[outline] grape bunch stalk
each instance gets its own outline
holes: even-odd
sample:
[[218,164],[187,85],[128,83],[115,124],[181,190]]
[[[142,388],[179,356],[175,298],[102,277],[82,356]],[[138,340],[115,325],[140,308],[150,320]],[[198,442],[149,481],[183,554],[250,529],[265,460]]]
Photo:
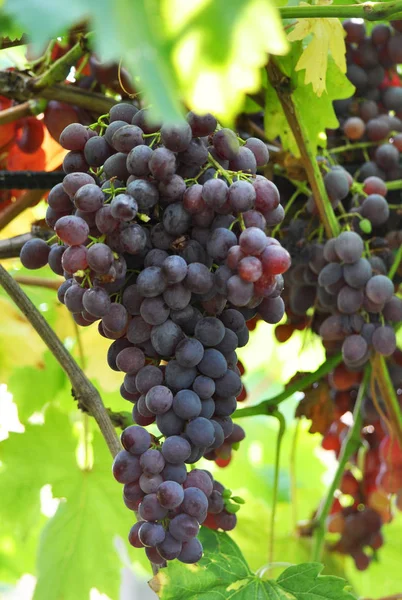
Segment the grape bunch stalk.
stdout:
[[[69,151],[64,160],[65,179],[49,192],[46,222],[56,233],[50,244],[36,238],[26,243],[21,252],[22,265],[35,269],[48,263],[54,272],[65,277],[57,293],[80,327],[97,322],[100,335],[112,341],[106,358],[111,369],[124,373],[121,396],[133,404],[133,424],[121,434],[124,449],[115,458],[114,475],[124,486],[124,503],[139,514],[140,521],[130,530],[130,544],[144,547],[152,563],[161,564],[176,557],[185,562],[196,562],[202,555],[202,546],[196,538],[201,523],[215,529],[233,530],[242,498],[234,497],[205,471],[186,469],[202,458],[217,460],[244,439],[244,432],[231,418],[243,393],[236,349],[246,345],[250,336],[247,323],[258,315],[268,323],[278,323],[284,314],[283,275],[290,265],[290,255],[268,232],[285,217],[277,187],[257,171],[269,161],[267,146],[257,138],[240,139],[233,130],[220,127],[213,115],[188,114],[185,123],[173,125],[154,123],[147,110],[122,102],[90,127],[74,122],[62,131],[59,142]],[[160,434],[153,437],[143,428],[155,424]]]

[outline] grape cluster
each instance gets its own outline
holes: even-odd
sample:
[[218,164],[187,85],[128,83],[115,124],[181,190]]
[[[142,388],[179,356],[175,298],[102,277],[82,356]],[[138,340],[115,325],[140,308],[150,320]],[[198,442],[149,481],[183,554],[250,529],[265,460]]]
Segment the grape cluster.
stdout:
[[400,21],[393,21],[390,26],[383,24],[376,25],[369,36],[366,35],[365,24],[347,20],[343,24],[346,33],[347,61],[347,76],[356,89],[355,95],[345,100],[334,101],[334,106],[341,125],[340,131],[328,131],[331,146],[342,134],[352,142],[374,142],[374,146],[367,149],[370,158],[359,170],[359,180],[362,181],[371,175],[390,180],[400,179],[402,171],[399,162],[399,155],[402,148],[402,90],[396,66],[402,61],[402,29]]
[[[386,324],[399,322],[402,318],[402,300],[394,294],[394,284],[386,275],[373,273],[377,262],[363,257],[364,245],[362,238],[354,231],[344,231],[337,237],[326,242],[323,249],[324,264],[318,275],[318,300],[323,308],[333,313],[322,322],[319,333],[325,341],[342,341],[342,353],[345,364],[351,369],[359,369],[367,362],[371,349],[385,356],[391,356],[396,348],[396,336],[392,325]],[[383,320],[378,317],[381,313]]]
[[[244,399],[236,349],[247,344],[250,334],[246,323],[258,315],[268,323],[279,323],[284,313],[282,274],[290,267],[290,255],[266,230],[284,219],[277,186],[256,171],[269,160],[266,145],[255,137],[243,141],[230,129],[220,128],[214,116],[188,113],[187,122],[174,126],[152,123],[147,111],[122,102],[90,128],[74,122],[63,130],[59,142],[69,151],[64,160],[65,179],[49,192],[46,222],[56,232],[53,246],[35,238],[26,243],[21,252],[22,264],[33,269],[49,264],[53,271],[66,277],[57,294],[80,326],[88,326],[97,321],[100,335],[112,340],[107,359],[111,369],[125,373],[120,395],[133,404],[133,419],[140,428],[155,423],[165,440],[160,447],[145,436],[147,448],[134,450],[136,437],[145,435],[138,426],[125,431],[121,439],[126,450],[115,462],[115,477],[143,497],[139,509],[140,518],[148,523],[136,527],[130,539],[154,549],[146,551],[156,560],[156,547],[168,531],[164,558],[172,544],[183,545],[179,560],[198,560],[201,551],[199,541],[192,541],[206,516],[206,498],[199,500],[200,491],[187,491],[185,482],[195,476],[186,473],[185,464],[193,464],[203,457],[226,464],[232,451],[245,436],[243,429],[231,421],[239,398]],[[236,519],[233,501],[222,505],[216,500],[209,519],[215,528],[232,529]],[[182,482],[166,474],[166,463],[180,463]],[[127,504],[133,509],[138,499],[134,492]],[[216,482],[214,492],[225,494]],[[192,533],[184,536],[185,522]],[[164,489],[172,504],[161,494]],[[182,523],[176,533],[174,523]]]
[[129,532],[129,543],[137,548],[144,548],[149,559],[154,564],[162,566],[169,560],[177,559],[185,563],[195,563],[201,558],[203,550],[197,536],[201,524],[208,519],[218,528],[227,531],[233,529],[236,523],[236,513],[242,500],[239,496],[231,498],[231,492],[214,479],[208,471],[197,469],[187,472],[185,463],[191,452],[190,444],[185,438],[178,436],[170,436],[161,445],[144,427],[130,426],[124,430],[121,439],[124,449],[117,454],[113,466],[113,474],[117,481],[124,484],[123,493],[124,502],[129,509],[138,512],[138,520]]

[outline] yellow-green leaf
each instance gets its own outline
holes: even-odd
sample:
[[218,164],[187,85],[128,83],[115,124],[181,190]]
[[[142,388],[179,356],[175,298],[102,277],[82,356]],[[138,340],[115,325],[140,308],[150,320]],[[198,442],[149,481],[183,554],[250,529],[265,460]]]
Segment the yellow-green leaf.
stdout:
[[244,102],[244,94],[259,90],[261,82],[260,68],[267,63],[268,54],[286,54],[288,46],[279,17],[279,12],[271,0],[233,0],[230,5],[230,11],[226,0],[216,0],[209,2],[202,0],[163,0],[162,4],[164,20],[172,46],[172,59],[186,103],[193,109],[200,112],[210,111],[226,122],[231,121]]
[[[296,71],[305,69],[305,85],[311,83],[316,94],[320,97],[326,89],[326,76],[328,64],[328,55],[330,51],[334,61],[342,72],[346,73],[346,63],[345,56],[346,50],[344,38],[345,32],[338,18],[312,18],[310,19],[303,19],[298,22],[292,32],[288,34],[288,41],[295,41],[302,40],[311,35],[311,39],[305,48],[296,66]],[[323,0],[318,4],[328,4],[327,0]],[[300,5],[309,6],[305,2],[301,2]]]

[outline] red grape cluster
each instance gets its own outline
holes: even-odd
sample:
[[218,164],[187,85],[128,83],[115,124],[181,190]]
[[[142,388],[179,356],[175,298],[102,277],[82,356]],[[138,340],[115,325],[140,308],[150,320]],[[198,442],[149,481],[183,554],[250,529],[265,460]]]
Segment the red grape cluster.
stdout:
[[[347,20],[343,24],[346,33],[347,61],[347,76],[356,88],[355,96],[344,100],[335,101],[334,106],[340,120],[341,130],[328,132],[331,147],[338,141],[341,133],[352,142],[371,142],[375,144],[370,148],[369,144],[367,150],[370,160],[360,167],[358,177],[361,182],[371,175],[390,180],[400,179],[402,171],[399,162],[399,155],[402,148],[402,89],[396,66],[402,62],[402,31],[401,21],[392,21],[391,26],[380,24],[373,27],[371,34],[367,37],[365,24]],[[355,156],[352,152],[352,163]]]
[[[125,374],[120,394],[133,404],[133,421],[143,427],[155,423],[165,441],[147,451],[139,460],[145,464],[150,453],[154,462],[142,472],[135,470],[136,479],[129,482],[145,495],[138,508],[140,517],[149,523],[139,529],[139,540],[148,547],[156,547],[143,541],[158,540],[163,530],[149,525],[164,520],[169,511],[178,509],[159,500],[157,484],[178,490],[185,481],[161,480],[161,471],[146,471],[164,463],[168,446],[173,448],[183,470],[204,456],[222,464],[245,435],[241,427],[234,425],[231,417],[237,406],[237,396],[244,400],[236,349],[245,345],[250,337],[247,322],[258,314],[268,323],[278,323],[284,314],[282,274],[291,266],[288,252],[265,231],[283,219],[277,186],[256,171],[269,160],[266,145],[255,137],[244,142],[230,129],[220,128],[212,115],[188,114],[187,122],[173,126],[152,123],[147,110],[122,102],[90,128],[74,122],[62,131],[59,142],[69,151],[64,160],[65,179],[49,192],[46,222],[56,232],[53,246],[36,238],[26,243],[21,252],[21,261],[27,268],[38,268],[48,263],[55,273],[66,277],[57,294],[79,325],[88,326],[97,321],[100,335],[113,340],[108,353],[109,367]],[[214,508],[213,527],[232,528],[236,519],[233,503],[225,502],[226,510]],[[187,544],[197,534],[199,524],[205,519],[204,508],[193,515],[183,505],[178,521],[193,519],[192,536],[176,540]],[[123,433],[122,442],[127,451],[117,461],[136,463],[125,440],[139,429],[135,427]],[[194,540],[180,559],[190,556],[197,560],[201,549]]]

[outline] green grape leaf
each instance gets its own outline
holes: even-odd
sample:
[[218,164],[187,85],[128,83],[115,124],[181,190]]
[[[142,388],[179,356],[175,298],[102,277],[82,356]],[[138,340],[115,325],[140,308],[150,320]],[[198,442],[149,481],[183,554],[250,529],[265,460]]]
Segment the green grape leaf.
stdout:
[[[282,72],[290,79],[290,86],[292,90],[292,100],[303,123],[303,127],[315,153],[318,146],[325,147],[326,143],[325,129],[336,129],[339,125],[332,103],[337,99],[347,98],[353,95],[354,87],[335,63],[331,56],[328,56],[328,66],[326,76],[326,89],[319,98],[315,93],[311,84],[305,85],[303,73],[294,71],[303,48],[300,42],[292,43],[292,51],[285,57],[275,59]],[[266,134],[269,139],[281,138],[283,148],[296,156],[300,155],[294,136],[289,126],[275,90],[268,84],[266,91],[265,113],[264,117]]]
[[324,598],[327,600],[354,600],[355,596],[345,587],[346,582],[341,578],[329,575],[321,576],[320,574],[324,566],[318,563],[305,563],[287,568],[278,578],[276,582],[279,586],[293,596],[296,600],[321,600]]
[[67,416],[52,407],[46,411],[44,425],[37,425],[27,424],[24,433],[10,433],[10,437],[1,443],[0,490],[1,501],[0,506],[1,522],[14,522],[17,529],[28,531],[30,527],[40,515],[40,490],[44,485],[49,483],[56,486],[65,481],[69,474],[77,470],[75,451],[77,443],[72,434],[71,425]]
[[[24,32],[11,17],[11,16],[7,14],[0,7],[0,42],[6,41],[8,40],[12,41],[17,40],[21,38]],[[5,0],[0,0],[0,6],[3,6]]]
[[150,582],[152,589],[157,592],[161,600],[248,600],[252,598],[256,600],[320,600],[324,598],[330,600],[355,600],[354,596],[345,589],[346,582],[342,578],[320,575],[323,566],[317,563],[306,563],[286,569],[277,580],[262,579],[251,572],[239,548],[227,534],[215,532],[202,527],[200,538],[204,548],[204,556],[198,565],[184,565],[178,562],[169,563],[168,567],[159,572]]
[[168,122],[181,120],[182,116],[181,100],[197,111],[211,111],[227,122],[233,121],[236,114],[242,107],[246,93],[258,91],[261,83],[261,69],[267,62],[267,53],[285,54],[289,48],[274,0],[232,0],[229,12],[226,0],[216,0],[209,2],[198,0],[189,3],[185,0],[150,0],[134,3],[129,0],[71,0],[67,12],[63,0],[53,0],[50,12],[47,0],[6,0],[5,10],[21,24],[37,46],[42,47],[49,38],[62,34],[68,27],[89,17],[90,27],[95,33],[94,48],[102,60],[122,62],[133,75],[135,87],[143,93],[156,117]]
[[[112,459],[105,443],[100,434],[94,430],[92,447],[94,458],[94,464],[90,470],[76,469],[62,485],[58,485],[53,488],[54,494],[65,498],[61,502],[56,513],[44,528],[39,546],[37,565],[37,584],[33,600],[75,600],[89,597],[90,589],[94,587],[112,598],[117,598],[120,581],[119,572],[121,568],[114,545],[114,539],[116,535],[126,539],[129,529],[135,522],[134,514],[126,508],[122,500],[122,486],[113,480],[111,473]],[[149,571],[149,565],[144,552],[138,551],[135,556]]]
[[201,113],[208,111],[214,112],[223,121],[230,122],[242,106],[246,92],[254,92],[259,90],[261,83],[260,68],[267,63],[267,53],[284,54],[289,50],[277,9],[271,0],[232,0],[229,11],[227,0],[216,0],[206,3],[202,0],[198,0],[190,3],[186,0],[163,0],[162,5],[164,20],[172,45],[172,57],[184,96],[190,106]]
[[[65,388],[67,382],[67,378],[64,372],[54,357],[50,352],[45,352],[42,365],[39,368],[30,366],[18,368],[13,372],[8,383],[8,389],[13,395],[13,399],[18,407],[18,413],[20,420],[24,423],[35,412],[39,411],[48,403],[54,401],[59,392]],[[75,402],[70,393],[71,407],[72,409]]]
[[[56,513],[45,525],[40,540],[37,562],[37,585],[34,596],[35,600],[75,600],[89,597],[90,588],[95,587],[112,598],[117,598],[120,581],[120,565],[114,546],[115,535],[125,539],[135,519],[133,513],[126,508],[122,500],[122,486],[114,481],[111,472],[112,459],[105,443],[98,431],[90,425],[92,442],[89,454],[94,456],[93,464],[89,470],[82,470],[77,463],[76,456],[82,448],[74,434],[70,417],[51,405],[45,412],[45,421],[43,425],[26,424],[25,433],[11,433],[9,438],[1,443],[0,488],[0,519],[2,526],[0,537],[0,559],[4,553],[11,569],[26,546],[32,551],[31,536],[38,540],[38,526],[44,524],[44,517],[41,513],[41,488],[49,483],[54,497],[62,499]],[[135,557],[149,572],[149,563],[144,552],[137,551]],[[8,541],[9,549],[5,552],[4,541]]]

